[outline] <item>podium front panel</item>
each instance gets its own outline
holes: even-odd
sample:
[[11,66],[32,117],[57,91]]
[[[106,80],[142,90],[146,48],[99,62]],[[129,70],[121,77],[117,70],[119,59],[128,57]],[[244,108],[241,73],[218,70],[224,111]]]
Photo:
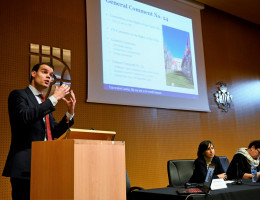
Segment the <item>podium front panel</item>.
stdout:
[[42,199],[46,200],[50,199],[75,200],[87,199],[96,200],[126,200],[126,187],[125,164],[125,143],[121,141],[112,141],[69,139],[67,140],[37,142],[33,142],[32,147],[32,158],[31,181],[31,200],[38,200]]
[[92,141],[88,140],[83,143],[80,139],[75,145],[75,152],[74,156],[75,160],[75,172],[74,176],[75,184],[75,199],[88,199],[107,200],[126,200],[126,192],[125,157],[125,146],[124,142],[116,141],[117,142],[109,141],[97,141],[99,140]]
[[39,200],[58,199],[74,199],[74,192],[73,188],[74,182],[74,140],[70,140],[59,141],[59,142],[54,141],[32,142],[32,153],[31,176],[31,199],[35,200]]

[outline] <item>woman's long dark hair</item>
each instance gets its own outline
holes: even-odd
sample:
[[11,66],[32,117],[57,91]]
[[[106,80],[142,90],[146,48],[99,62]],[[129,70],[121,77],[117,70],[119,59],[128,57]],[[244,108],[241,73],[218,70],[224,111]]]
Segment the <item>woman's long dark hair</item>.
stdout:
[[212,142],[209,140],[204,140],[206,141],[202,141],[199,145],[197,155],[199,157],[203,157],[203,153],[208,149],[208,147],[210,144],[213,145],[214,148],[214,146]]

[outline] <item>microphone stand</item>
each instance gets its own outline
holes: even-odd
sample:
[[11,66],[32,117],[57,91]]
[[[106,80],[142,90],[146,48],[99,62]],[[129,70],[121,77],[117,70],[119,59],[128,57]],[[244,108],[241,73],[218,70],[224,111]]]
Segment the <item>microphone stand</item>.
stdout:
[[237,164],[236,162],[236,166],[237,178],[235,181],[236,182],[231,183],[235,185],[239,185],[243,184],[241,179],[239,177],[238,162]]

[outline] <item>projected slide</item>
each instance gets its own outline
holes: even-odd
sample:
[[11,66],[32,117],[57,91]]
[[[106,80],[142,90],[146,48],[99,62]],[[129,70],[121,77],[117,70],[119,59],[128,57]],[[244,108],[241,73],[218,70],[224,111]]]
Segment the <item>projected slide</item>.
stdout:
[[100,4],[101,8],[101,22],[103,73],[103,85],[105,90],[156,95],[183,98],[198,99],[198,88],[195,57],[193,33],[192,19],[172,13],[138,2],[131,0],[115,0],[111,1],[107,0],[101,0]]

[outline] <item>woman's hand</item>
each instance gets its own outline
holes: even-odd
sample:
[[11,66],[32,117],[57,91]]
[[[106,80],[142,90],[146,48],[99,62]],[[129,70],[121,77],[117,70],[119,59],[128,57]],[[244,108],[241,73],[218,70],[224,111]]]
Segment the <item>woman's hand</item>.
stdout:
[[224,179],[225,181],[227,178],[227,177],[226,173],[224,173],[216,175],[220,178]]

